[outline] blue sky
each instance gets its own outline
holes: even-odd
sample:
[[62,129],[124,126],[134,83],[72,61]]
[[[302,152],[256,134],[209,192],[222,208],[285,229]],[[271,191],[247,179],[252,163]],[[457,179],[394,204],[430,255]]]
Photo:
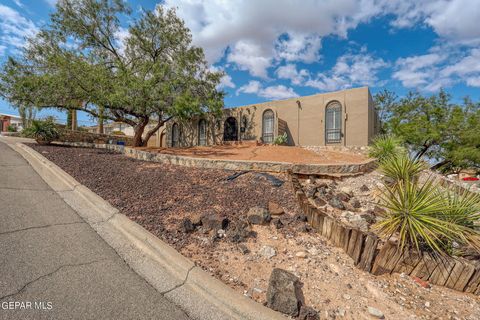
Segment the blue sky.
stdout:
[[[143,9],[152,9],[157,5],[174,7],[192,31],[194,43],[204,48],[206,56],[212,67],[226,72],[221,87],[227,94],[225,101],[227,107],[325,92],[367,85],[373,93],[386,88],[402,96],[410,90],[431,94],[444,87],[457,101],[468,95],[477,102],[480,98],[480,0],[302,0],[265,0],[253,1],[231,0],[166,0],[162,2],[144,0],[129,2],[136,15]],[[54,10],[55,0],[0,0],[0,61],[19,54],[24,43],[23,37],[32,35],[48,22],[49,14]],[[17,113],[6,101],[0,101],[0,112]],[[81,125],[91,122],[86,115],[80,115]],[[127,33],[128,25],[126,21],[119,35]],[[61,121],[66,117],[61,114],[53,112]]]

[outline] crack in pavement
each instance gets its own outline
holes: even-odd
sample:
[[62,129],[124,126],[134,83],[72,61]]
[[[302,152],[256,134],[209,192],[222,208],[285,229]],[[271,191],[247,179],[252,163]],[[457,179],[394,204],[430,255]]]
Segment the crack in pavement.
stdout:
[[188,279],[190,273],[192,269],[193,269],[197,266],[195,265],[193,265],[187,272],[185,279],[180,284],[176,285],[172,288],[162,292],[159,293],[163,295],[164,295],[169,293],[181,287],[185,284]]
[[0,187],[0,190],[7,190],[24,191],[39,191],[50,192],[53,190],[49,189],[42,189],[24,188],[20,188],[4,187]]
[[3,235],[10,234],[14,233],[28,230],[37,229],[48,228],[54,226],[61,226],[77,224],[83,224],[86,222],[82,221],[78,221],[74,222],[64,223],[53,224],[38,226],[33,226],[20,229],[7,231],[3,232],[0,232],[0,236]]
[[82,263],[74,264],[69,264],[63,265],[57,268],[53,271],[46,274],[40,276],[28,282],[18,290],[16,292],[0,297],[0,301],[16,295],[19,294],[24,291],[27,287],[36,282],[42,279],[53,275],[58,272],[64,268],[71,267],[78,267],[92,264],[108,260],[107,258],[103,258],[105,259],[101,259]]

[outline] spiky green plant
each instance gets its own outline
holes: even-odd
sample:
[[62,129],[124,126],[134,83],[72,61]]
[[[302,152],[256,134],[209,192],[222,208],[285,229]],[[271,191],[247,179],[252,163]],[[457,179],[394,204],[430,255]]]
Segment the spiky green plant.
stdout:
[[399,153],[383,160],[379,166],[379,171],[386,177],[390,184],[394,184],[400,181],[410,181],[415,182],[423,170],[427,169],[426,163],[421,160],[414,160],[410,158],[408,154],[404,153]]
[[46,120],[33,120],[31,126],[27,128],[23,131],[24,135],[28,137],[33,137],[38,143],[43,144],[48,144],[55,140],[59,138],[59,132],[55,124],[50,118]]
[[405,149],[402,145],[402,140],[394,136],[390,135],[379,135],[373,139],[371,146],[369,148],[369,157],[376,158],[380,163],[389,158],[393,156],[397,155],[401,153],[406,153]]
[[400,180],[394,185],[386,185],[381,197],[381,203],[386,210],[380,221],[374,225],[374,229],[382,236],[387,237],[397,236],[400,248],[412,248],[419,250],[426,247],[437,253],[447,254],[452,243],[456,242],[463,245],[469,245],[480,252],[480,232],[474,228],[473,223],[479,217],[476,209],[480,203],[478,198],[471,196],[456,195],[443,191],[429,179],[423,185],[407,179]]

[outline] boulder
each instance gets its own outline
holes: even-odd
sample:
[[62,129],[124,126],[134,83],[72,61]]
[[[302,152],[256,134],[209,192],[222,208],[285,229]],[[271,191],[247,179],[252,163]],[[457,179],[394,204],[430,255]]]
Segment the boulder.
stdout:
[[331,198],[328,203],[333,207],[341,210],[345,210],[345,206],[342,201],[338,198],[334,196],[334,197]]
[[247,222],[243,221],[238,221],[233,224],[232,223],[227,231],[226,235],[229,240],[234,243],[238,243],[246,241],[248,237],[254,237],[256,233],[252,231],[249,224]]
[[299,213],[294,216],[294,220],[303,222],[307,222],[308,220],[307,216],[305,214]]
[[320,319],[319,314],[316,310],[311,307],[303,306],[301,306],[300,311],[298,318],[298,320],[318,320]]
[[350,201],[350,205],[351,203],[352,207],[357,209],[361,207],[361,204],[359,200],[357,199],[353,198]]
[[204,228],[209,231],[211,230],[218,231],[219,229],[223,229],[223,230],[227,229],[229,223],[229,219],[225,217],[218,214],[207,214],[201,218],[201,223]]
[[269,212],[264,208],[258,207],[251,207],[247,214],[247,219],[249,223],[254,224],[261,225],[268,224],[271,220],[271,216]]
[[364,185],[361,186],[360,189],[361,192],[366,192],[370,191],[370,188],[364,184]]
[[313,185],[307,185],[305,188],[305,195],[309,198],[313,197],[316,192],[317,192],[317,188]]
[[189,233],[195,231],[195,227],[191,220],[188,218],[186,218],[182,220],[182,224],[181,226],[184,233]]
[[316,197],[313,201],[315,205],[315,206],[320,207],[324,207],[322,206],[326,205],[326,201],[322,199],[317,197],[317,199]]
[[351,196],[348,194],[344,192],[340,192],[336,194],[336,197],[340,200],[346,202],[348,202],[350,200]]
[[269,202],[268,205],[268,210],[271,215],[280,215],[284,214],[284,209],[278,204],[274,202]]
[[267,292],[267,306],[272,309],[294,317],[298,316],[300,307],[304,301],[300,281],[294,274],[282,269],[274,268],[270,276]]
[[276,218],[274,219],[272,219],[272,224],[276,227],[274,228],[279,229],[283,228],[284,225],[280,219]]

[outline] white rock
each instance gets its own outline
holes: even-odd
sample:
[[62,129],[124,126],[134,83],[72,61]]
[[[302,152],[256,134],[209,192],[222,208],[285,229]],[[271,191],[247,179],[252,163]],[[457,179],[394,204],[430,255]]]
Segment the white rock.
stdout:
[[300,251],[296,253],[296,257],[301,258],[306,258],[308,256],[307,252],[303,251]]
[[260,249],[259,254],[262,256],[268,259],[270,259],[276,255],[276,253],[275,249],[269,246],[264,246]]
[[425,307],[429,308],[430,306],[430,302],[428,301],[426,302],[425,303]]
[[350,300],[351,298],[351,296],[347,294],[344,294],[342,297],[346,300]]
[[369,305],[368,310],[369,314],[379,319],[383,319],[384,317],[384,316],[383,312],[373,307],[370,307]]

